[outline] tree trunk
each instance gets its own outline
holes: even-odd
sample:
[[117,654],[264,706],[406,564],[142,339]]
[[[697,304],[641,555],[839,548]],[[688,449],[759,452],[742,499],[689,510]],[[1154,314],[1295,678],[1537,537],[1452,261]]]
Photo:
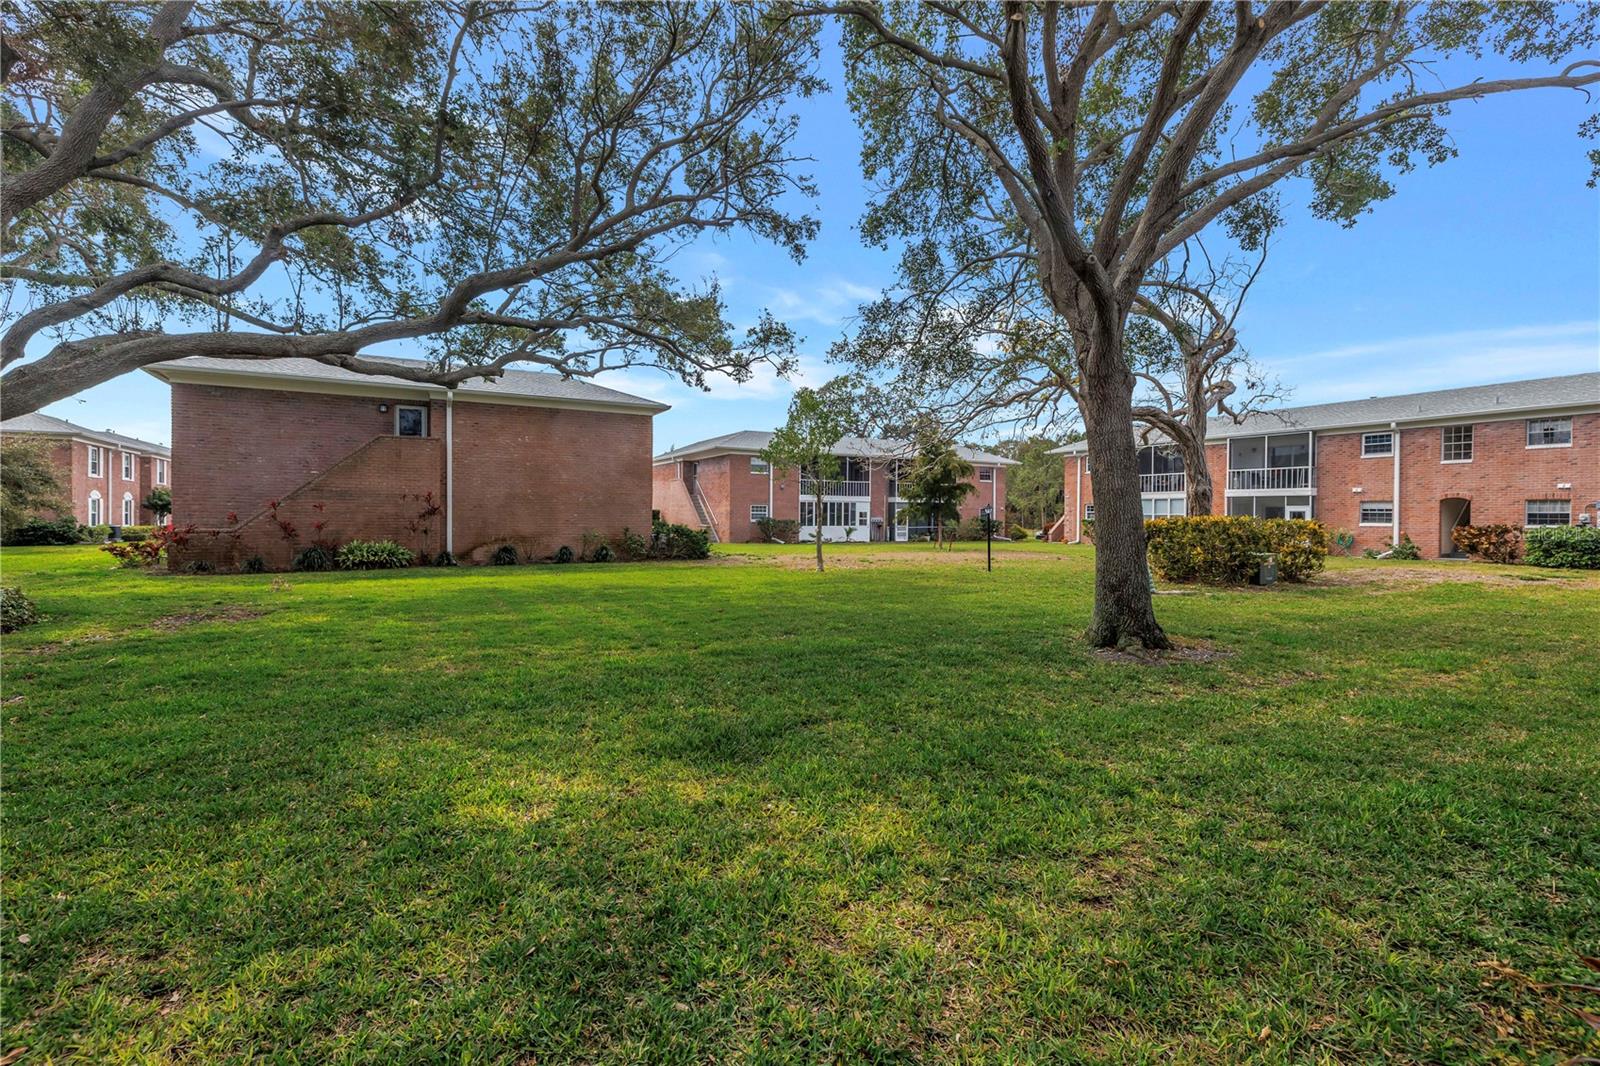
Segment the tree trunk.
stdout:
[[1172,645],[1153,614],[1139,482],[1138,454],[1133,432],[1132,395],[1134,380],[1122,356],[1120,330],[1100,342],[1102,349],[1083,361],[1080,404],[1092,458],[1090,475],[1095,505],[1095,601],[1086,639],[1091,646],[1166,649]]
[[819,573],[824,572],[823,541],[823,495],[819,493],[815,496],[814,532],[816,559],[816,568]]
[[1186,513],[1190,515],[1208,515],[1212,513],[1213,501],[1213,485],[1207,460],[1203,426],[1199,435],[1186,437],[1177,443],[1184,460],[1186,493]]

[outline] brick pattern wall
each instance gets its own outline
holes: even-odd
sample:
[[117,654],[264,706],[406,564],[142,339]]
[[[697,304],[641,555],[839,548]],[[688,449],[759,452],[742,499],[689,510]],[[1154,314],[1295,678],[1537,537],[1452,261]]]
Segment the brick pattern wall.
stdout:
[[[311,523],[326,520],[331,540],[390,539],[432,553],[442,549],[447,513],[421,520],[426,504],[415,498],[431,492],[441,509],[446,505],[444,462],[445,404],[429,403],[428,438],[395,437],[395,406],[416,401],[187,384],[173,385],[174,468],[183,472],[174,488],[175,524],[227,532],[196,536],[184,560],[203,557],[222,567],[259,553],[270,566],[279,566],[313,537]],[[512,543],[526,557],[548,557],[564,544],[579,550],[586,530],[615,540],[626,526],[643,533],[650,528],[651,417],[646,415],[459,401],[454,404],[454,542],[458,560],[483,563],[500,544]],[[271,499],[280,500],[279,515],[294,523],[301,536],[288,546],[263,510]],[[428,534],[408,527],[427,523]]]
[[[1436,558],[1447,549],[1440,517],[1443,500],[1470,500],[1470,523],[1524,525],[1527,500],[1570,499],[1572,521],[1600,496],[1600,414],[1574,415],[1571,447],[1527,448],[1525,418],[1473,422],[1473,460],[1469,463],[1442,462],[1442,426],[1400,429],[1399,438],[1401,473],[1401,531],[1412,538],[1425,558]],[[1315,437],[1316,492],[1313,515],[1331,529],[1348,529],[1356,538],[1355,550],[1386,548],[1392,536],[1391,526],[1361,526],[1359,518],[1360,501],[1393,502],[1393,457],[1361,457],[1361,432],[1319,432]],[[1079,457],[1067,456],[1064,483],[1066,514],[1062,538],[1070,542],[1079,536],[1084,504],[1094,503],[1089,470],[1083,471],[1081,500],[1077,499]],[[1225,513],[1226,443],[1206,447],[1214,484],[1213,513]],[[1590,507],[1591,522],[1600,519]]]
[[[110,525],[154,523],[156,516],[142,507],[142,500],[156,484],[154,457],[131,450],[133,474],[132,478],[123,478],[123,450],[109,445],[92,445],[100,449],[101,473],[91,477],[88,470],[90,444],[79,440],[59,439],[49,445],[48,454],[70,507],[68,514],[78,523],[89,524],[90,494],[98,492],[102,504],[100,523]],[[124,494],[131,494],[134,505],[133,522],[122,522],[122,503]],[[62,516],[46,511],[40,516],[53,519]],[[171,465],[169,461],[168,479],[170,483]]]
[[680,476],[678,463],[669,462],[656,465],[652,470],[652,507],[660,512],[666,522],[698,528],[700,521],[689,495],[687,484]]

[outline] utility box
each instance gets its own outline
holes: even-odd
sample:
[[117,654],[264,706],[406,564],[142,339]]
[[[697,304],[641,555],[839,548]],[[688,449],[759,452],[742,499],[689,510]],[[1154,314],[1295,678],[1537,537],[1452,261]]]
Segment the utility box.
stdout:
[[1257,572],[1252,576],[1251,583],[1261,586],[1275,585],[1277,578],[1276,553],[1258,553],[1259,565]]

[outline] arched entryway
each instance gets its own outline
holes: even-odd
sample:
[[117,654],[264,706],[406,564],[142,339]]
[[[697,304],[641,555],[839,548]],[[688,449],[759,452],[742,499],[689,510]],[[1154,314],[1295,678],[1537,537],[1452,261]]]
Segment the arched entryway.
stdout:
[[1464,558],[1466,554],[1454,544],[1453,531],[1458,526],[1471,524],[1470,499],[1451,497],[1440,500],[1440,542],[1439,553],[1441,557],[1453,557]]

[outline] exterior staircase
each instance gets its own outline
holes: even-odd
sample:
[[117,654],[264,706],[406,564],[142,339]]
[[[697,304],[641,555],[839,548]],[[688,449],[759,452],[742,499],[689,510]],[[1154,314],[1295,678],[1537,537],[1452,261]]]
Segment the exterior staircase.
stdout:
[[697,481],[692,481],[689,486],[690,490],[690,497],[700,522],[708,534],[712,543],[720,542],[720,538],[713,514],[705,499]]

